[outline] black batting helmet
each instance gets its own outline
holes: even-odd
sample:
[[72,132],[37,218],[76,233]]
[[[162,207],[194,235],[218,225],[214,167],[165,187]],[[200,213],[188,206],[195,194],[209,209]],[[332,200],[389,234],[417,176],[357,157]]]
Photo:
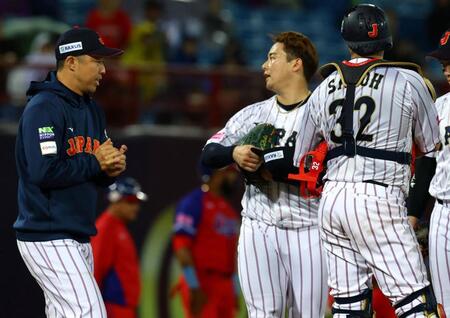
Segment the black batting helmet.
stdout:
[[371,4],[360,4],[349,10],[342,20],[341,29],[341,33],[349,48],[356,53],[363,56],[392,48],[392,37],[389,28],[385,12],[380,8]]

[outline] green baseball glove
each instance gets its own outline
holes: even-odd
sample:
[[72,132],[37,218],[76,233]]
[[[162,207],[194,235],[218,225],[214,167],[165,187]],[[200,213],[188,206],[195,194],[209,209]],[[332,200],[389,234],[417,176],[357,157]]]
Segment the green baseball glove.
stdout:
[[[276,129],[272,124],[264,123],[260,123],[254,127],[243,137],[239,140],[238,145],[252,145],[255,147],[252,151],[261,156],[264,150],[270,149],[276,146],[278,138],[278,134],[277,134]],[[247,184],[255,184],[268,182],[261,177],[261,168],[254,172],[250,172],[242,170],[244,176]]]

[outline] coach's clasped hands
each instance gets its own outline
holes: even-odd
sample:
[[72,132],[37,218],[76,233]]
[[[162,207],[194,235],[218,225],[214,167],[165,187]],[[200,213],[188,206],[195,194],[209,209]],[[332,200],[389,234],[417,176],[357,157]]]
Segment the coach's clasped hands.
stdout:
[[113,142],[109,138],[95,150],[94,153],[95,156],[100,165],[102,171],[104,171],[107,175],[111,177],[115,177],[121,174],[126,168],[126,157],[125,153],[127,150],[127,146],[122,144],[119,149],[113,146]]

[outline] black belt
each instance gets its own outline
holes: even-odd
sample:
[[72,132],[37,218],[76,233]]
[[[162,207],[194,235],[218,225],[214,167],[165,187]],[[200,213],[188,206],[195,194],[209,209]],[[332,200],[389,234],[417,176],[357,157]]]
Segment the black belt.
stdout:
[[372,180],[366,180],[362,182],[364,183],[368,183],[377,185],[382,186],[387,188],[388,186],[387,184],[380,182]]

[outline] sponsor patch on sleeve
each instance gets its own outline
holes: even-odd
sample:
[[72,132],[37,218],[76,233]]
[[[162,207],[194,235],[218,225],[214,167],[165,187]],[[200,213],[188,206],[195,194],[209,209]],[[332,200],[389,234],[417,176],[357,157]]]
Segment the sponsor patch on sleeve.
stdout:
[[55,154],[57,154],[57,146],[55,141],[44,141],[46,142],[41,142],[40,145],[42,155]]
[[225,134],[223,130],[221,130],[219,131],[213,135],[210,139],[210,141],[217,142],[219,142],[223,140],[225,136]]
[[194,235],[196,231],[194,227],[194,220],[192,216],[187,214],[181,213],[176,215],[174,227],[174,231],[177,232],[183,232]]
[[283,151],[279,150],[277,151],[271,152],[264,155],[264,160],[265,162],[269,162],[275,160],[283,159],[284,157]]
[[51,140],[55,138],[55,135],[53,131],[53,127],[40,127],[42,128],[38,128],[39,138],[39,140]]

